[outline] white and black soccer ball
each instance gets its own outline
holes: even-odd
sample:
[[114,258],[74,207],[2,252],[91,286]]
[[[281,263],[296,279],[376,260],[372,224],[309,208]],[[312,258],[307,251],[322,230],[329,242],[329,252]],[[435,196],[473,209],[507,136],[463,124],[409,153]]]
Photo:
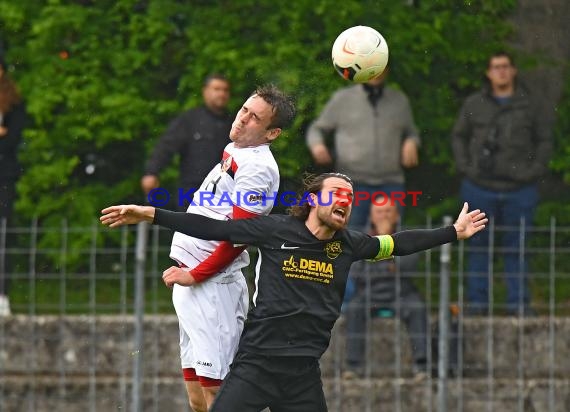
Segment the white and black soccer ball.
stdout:
[[332,48],[332,62],[335,69],[344,79],[359,83],[363,83],[368,81],[384,72],[388,62],[389,53],[387,44],[384,38],[379,32],[372,28],[367,26],[354,26],[342,32],[335,41]]

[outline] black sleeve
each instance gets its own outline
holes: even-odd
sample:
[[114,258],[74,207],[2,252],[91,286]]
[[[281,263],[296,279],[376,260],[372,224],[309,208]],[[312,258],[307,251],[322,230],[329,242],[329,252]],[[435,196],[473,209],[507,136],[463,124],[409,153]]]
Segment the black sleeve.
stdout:
[[195,214],[183,212],[174,212],[162,209],[156,208],[153,224],[162,226],[190,236],[206,240],[230,240],[231,226],[232,221],[228,221],[218,220]]
[[261,216],[248,219],[230,220],[218,220],[195,214],[184,212],[174,212],[163,209],[156,208],[153,224],[163,226],[184,234],[201,239],[208,240],[226,240],[236,244],[244,244],[257,246],[267,238],[267,233],[271,232],[272,225],[268,216]]
[[395,233],[391,235],[394,240],[393,256],[398,256],[409,255],[424,250],[428,249],[457,240],[457,233],[454,226],[446,226],[448,227],[433,229],[420,229],[403,231]]

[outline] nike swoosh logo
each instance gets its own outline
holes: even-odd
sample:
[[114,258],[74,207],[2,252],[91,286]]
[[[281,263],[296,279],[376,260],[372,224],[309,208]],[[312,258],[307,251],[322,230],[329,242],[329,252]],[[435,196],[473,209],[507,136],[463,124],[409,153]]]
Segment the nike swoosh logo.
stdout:
[[281,245],[281,249],[297,249],[300,247],[298,246],[286,246],[286,243],[284,243]]

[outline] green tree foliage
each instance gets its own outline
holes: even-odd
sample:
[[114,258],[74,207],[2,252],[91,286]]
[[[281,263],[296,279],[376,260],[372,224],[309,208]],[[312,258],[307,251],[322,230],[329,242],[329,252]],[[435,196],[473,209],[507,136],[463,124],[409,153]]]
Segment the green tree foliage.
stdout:
[[[551,164],[553,169],[562,173],[565,182],[570,184],[570,146],[568,138],[570,135],[570,79],[567,79],[566,85],[560,105],[557,108],[557,118],[556,127],[554,131],[555,145],[560,150],[556,150]],[[567,212],[565,215],[568,216]]]
[[[424,1],[300,0],[293,2],[278,0],[203,1],[159,0],[21,0],[17,2],[0,0],[0,36],[6,45],[13,77],[19,82],[35,124],[26,131],[22,160],[26,171],[18,186],[21,197],[16,207],[23,218],[38,216],[42,223],[57,225],[64,216],[74,225],[89,225],[103,206],[119,202],[142,202],[139,180],[146,157],[171,117],[186,108],[200,103],[201,79],[210,72],[226,72],[233,84],[233,110],[258,85],[271,81],[296,97],[299,113],[294,127],[273,145],[284,178],[294,178],[310,166],[309,156],[304,143],[304,131],[334,90],[349,85],[334,72],[330,60],[330,48],[338,33],[353,25],[368,25],[379,29],[390,46],[391,82],[407,91],[425,142],[422,156],[452,174],[450,155],[449,132],[462,98],[478,86],[487,55],[502,45],[511,30],[504,20],[516,3],[512,0],[460,1],[452,0]],[[93,174],[84,173],[91,152],[99,159]]]

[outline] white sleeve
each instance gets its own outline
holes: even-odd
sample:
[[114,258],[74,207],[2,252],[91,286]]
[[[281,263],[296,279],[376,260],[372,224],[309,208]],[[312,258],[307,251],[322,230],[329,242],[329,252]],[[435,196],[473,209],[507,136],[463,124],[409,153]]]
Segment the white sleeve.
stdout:
[[235,188],[232,197],[233,204],[249,212],[261,215],[266,215],[270,213],[274,204],[277,195],[276,190],[279,186],[279,175],[277,170],[267,165],[254,162],[248,162],[239,166],[235,176]]

